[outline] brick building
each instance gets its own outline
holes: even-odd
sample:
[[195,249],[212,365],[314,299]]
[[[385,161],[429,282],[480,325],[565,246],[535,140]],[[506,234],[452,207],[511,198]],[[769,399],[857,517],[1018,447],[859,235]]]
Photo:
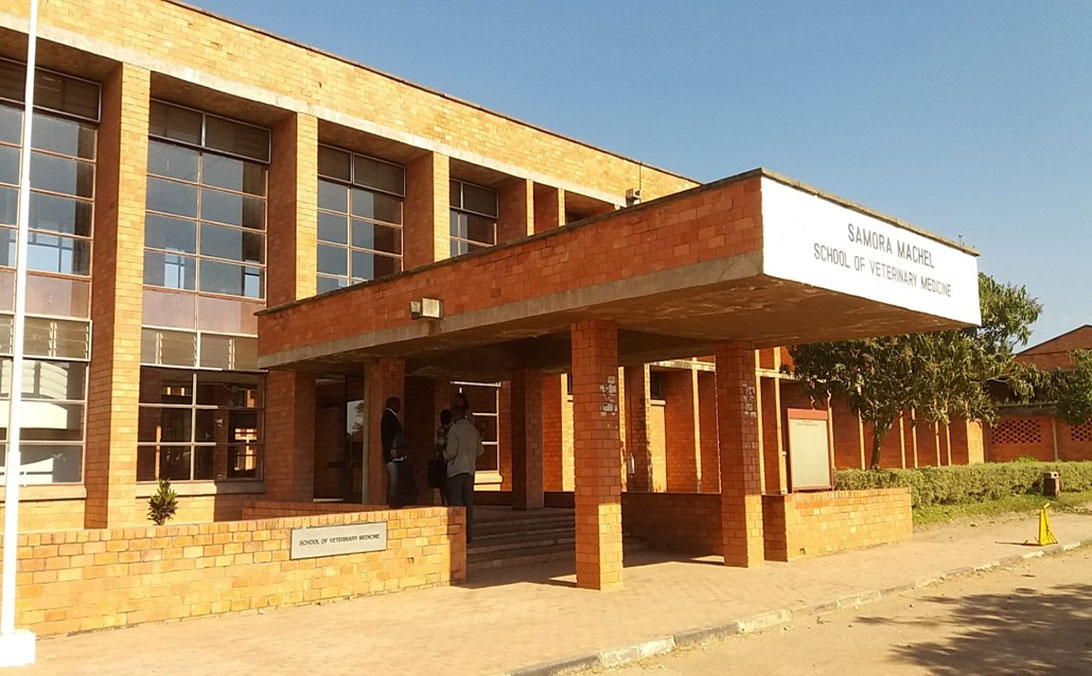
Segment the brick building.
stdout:
[[[999,423],[986,429],[985,444],[987,460],[997,462],[1010,461],[1025,457],[1045,461],[1092,460],[1092,423],[1071,426],[1058,416],[1054,404],[1048,402],[1028,405],[1002,406]],[[1017,360],[1036,365],[1043,370],[1065,370],[1073,367],[1072,351],[1092,349],[1092,325],[1084,325],[1026,349],[1017,355]]]
[[[547,493],[568,492],[575,508],[577,580],[590,588],[621,584],[621,518],[644,530],[664,515],[707,514],[686,542],[704,543],[738,566],[799,555],[793,546],[816,518],[839,524],[849,501],[889,503],[886,495],[791,496],[785,408],[810,408],[778,371],[785,344],[964,326],[979,321],[975,252],[881,213],[760,168],[705,185],[186,5],[168,0],[73,0],[41,4],[30,222],[24,490],[20,524],[24,531],[95,533],[94,539],[133,538],[124,527],[145,524],[145,501],[158,478],[170,478],[181,497],[178,522],[202,523],[271,517],[311,518],[316,500],[340,501],[341,520],[351,504],[383,501],[378,421],[387,396],[398,396],[421,484],[437,415],[459,390],[469,395],[489,449],[479,464],[478,485],[524,510],[543,506]],[[0,219],[5,255],[0,261],[0,323],[10,324],[16,183],[27,23],[25,2],[0,3]],[[443,562],[412,577],[413,585],[459,579],[461,546],[443,539]],[[443,538],[461,533],[456,510],[420,508],[418,526]],[[937,431],[918,431],[918,457],[943,457]],[[362,592],[351,580],[333,594],[302,594],[296,601]],[[51,631],[110,626],[111,620],[72,624],[69,617]],[[432,556],[441,545],[416,543],[402,531],[405,545]],[[848,417],[825,414],[828,441]],[[28,566],[59,553],[28,549]],[[439,312],[431,318],[410,311],[433,301]],[[385,576],[363,588],[365,592],[392,588]],[[874,543],[884,538],[878,526],[861,529]],[[218,600],[201,612],[237,609]],[[202,614],[190,605],[167,616]]]

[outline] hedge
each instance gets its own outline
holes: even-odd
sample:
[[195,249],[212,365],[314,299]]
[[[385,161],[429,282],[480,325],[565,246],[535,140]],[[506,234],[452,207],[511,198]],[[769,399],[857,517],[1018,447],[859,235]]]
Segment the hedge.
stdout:
[[978,502],[1006,497],[1016,494],[1039,493],[1042,489],[1043,472],[1058,471],[1060,476],[1061,489],[1066,492],[1092,491],[1092,461],[1077,462],[1018,462],[919,468],[915,469],[839,470],[835,472],[835,488],[839,490],[853,490],[909,486],[914,508],[942,504],[954,504]]

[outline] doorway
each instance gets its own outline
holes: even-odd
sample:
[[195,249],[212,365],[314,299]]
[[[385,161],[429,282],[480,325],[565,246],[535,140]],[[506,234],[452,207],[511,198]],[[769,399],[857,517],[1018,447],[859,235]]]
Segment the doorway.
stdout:
[[314,497],[318,499],[360,503],[363,499],[363,478],[366,474],[365,440],[367,436],[364,378],[333,374],[316,376],[315,436],[314,451]]

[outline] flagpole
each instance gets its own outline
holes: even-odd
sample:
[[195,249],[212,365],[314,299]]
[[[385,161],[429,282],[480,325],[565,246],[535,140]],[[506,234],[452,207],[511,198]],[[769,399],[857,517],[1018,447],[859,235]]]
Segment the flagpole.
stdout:
[[17,234],[14,314],[12,338],[12,360],[9,393],[9,415],[7,429],[3,546],[0,584],[0,666],[13,666],[32,663],[35,657],[34,635],[27,631],[15,631],[15,610],[19,496],[21,472],[20,421],[24,348],[27,261],[30,193],[30,171],[38,9],[38,0],[31,0],[29,21],[23,122],[21,142]]

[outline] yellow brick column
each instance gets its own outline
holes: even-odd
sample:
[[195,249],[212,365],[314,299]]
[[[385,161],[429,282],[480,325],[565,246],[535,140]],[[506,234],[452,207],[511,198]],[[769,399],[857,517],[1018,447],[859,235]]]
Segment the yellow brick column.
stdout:
[[135,500],[135,496],[142,306],[144,227],[149,116],[150,72],[124,63],[109,73],[102,88],[102,118],[98,139],[98,169],[94,229],[92,302],[93,352],[89,370],[84,481],[86,489],[85,527],[94,528],[123,525],[144,520]]
[[[316,293],[317,241],[317,174],[318,130],[317,119],[311,115],[289,114],[274,126],[269,181],[267,232],[267,305],[271,306],[311,296]],[[315,428],[315,379],[312,374],[287,371],[272,371],[267,375],[265,477],[268,497],[275,500],[310,501],[314,495]]]
[[441,154],[430,152],[408,164],[406,168],[406,195],[404,205],[403,238],[404,242],[403,269],[410,269],[448,258],[450,254],[450,191],[449,158]]

